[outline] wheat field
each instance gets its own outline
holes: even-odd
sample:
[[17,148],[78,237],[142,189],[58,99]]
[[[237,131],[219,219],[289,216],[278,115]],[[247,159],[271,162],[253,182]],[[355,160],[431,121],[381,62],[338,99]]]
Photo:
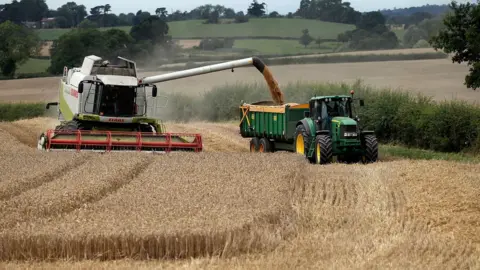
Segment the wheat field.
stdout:
[[248,140],[239,137],[237,124],[192,123],[188,124],[166,123],[170,131],[202,132],[206,152],[152,156],[143,154],[38,153],[33,144],[39,131],[56,123],[47,117],[0,124],[0,203],[0,267],[10,269],[46,268],[51,269],[119,268],[126,269],[178,268],[197,269],[209,268],[228,269],[352,269],[479,269],[480,248],[479,165],[440,161],[385,160],[371,165],[358,164],[318,166],[307,164],[302,158],[290,153],[248,154]]
[[[348,83],[352,83],[359,79],[363,80],[368,85],[419,92],[428,96],[432,96],[435,100],[454,99],[460,99],[475,102],[480,101],[479,95],[474,91],[466,88],[463,84],[465,77],[468,73],[468,67],[463,64],[454,64],[448,59],[431,60],[396,61],[351,63],[290,65],[271,66],[270,69],[280,86],[300,81],[305,82],[335,82],[342,81]],[[157,84],[160,91],[193,95],[198,95],[210,90],[215,86],[240,82],[257,82],[264,83],[263,76],[254,68],[238,68],[233,73],[229,70],[165,82]],[[45,101],[50,102],[58,100],[59,77],[27,79],[13,80],[5,80],[0,83],[0,100],[9,102],[26,101]],[[157,72],[146,72],[139,76],[147,76],[167,73],[163,71]],[[266,86],[264,91],[268,91]]]

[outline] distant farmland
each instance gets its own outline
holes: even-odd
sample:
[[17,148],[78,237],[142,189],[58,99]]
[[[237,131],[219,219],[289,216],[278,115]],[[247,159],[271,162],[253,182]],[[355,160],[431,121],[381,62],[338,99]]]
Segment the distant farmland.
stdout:
[[[307,28],[314,38],[331,39],[336,38],[338,34],[355,28],[354,25],[343,24],[304,19],[270,18],[266,19],[251,19],[246,23],[237,24],[233,23],[215,24],[203,24],[204,20],[195,20],[168,22],[170,28],[169,33],[174,38],[209,37],[233,37],[237,36],[266,37],[292,37],[297,38],[301,36],[303,29]],[[38,29],[37,32],[42,40],[56,40],[60,36],[71,29]],[[129,31],[131,27],[116,27],[125,31]],[[104,30],[110,29],[108,28],[101,28]]]

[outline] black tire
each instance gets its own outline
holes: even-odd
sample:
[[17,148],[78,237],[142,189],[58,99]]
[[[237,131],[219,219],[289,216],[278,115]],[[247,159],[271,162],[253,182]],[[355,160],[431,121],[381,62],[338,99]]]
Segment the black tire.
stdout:
[[375,135],[365,135],[365,154],[362,158],[362,162],[365,164],[369,163],[373,163],[377,161],[378,159],[378,144],[377,139]]
[[84,128],[81,123],[75,120],[71,120],[63,123],[55,128],[56,130],[69,131],[83,130]]
[[266,138],[261,138],[259,142],[259,152],[266,153],[271,152],[271,145],[270,141]]
[[330,137],[326,135],[318,135],[315,140],[315,144],[314,159],[315,164],[327,164],[332,162],[333,153],[332,146],[332,142]]
[[250,152],[258,152],[259,148],[259,138],[255,137],[250,140]]

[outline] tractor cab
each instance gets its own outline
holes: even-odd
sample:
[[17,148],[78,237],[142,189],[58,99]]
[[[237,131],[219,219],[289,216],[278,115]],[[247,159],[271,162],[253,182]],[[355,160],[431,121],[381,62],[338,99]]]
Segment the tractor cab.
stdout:
[[[354,120],[353,111],[352,104],[353,98],[349,96],[343,95],[336,96],[319,96],[311,98],[309,105],[310,110],[309,114],[311,118],[314,122],[317,130],[327,130],[332,131],[333,126],[331,122],[343,125],[354,126],[356,131],[356,121]],[[363,100],[360,101],[360,106],[363,106]],[[350,129],[354,129],[353,127]]]

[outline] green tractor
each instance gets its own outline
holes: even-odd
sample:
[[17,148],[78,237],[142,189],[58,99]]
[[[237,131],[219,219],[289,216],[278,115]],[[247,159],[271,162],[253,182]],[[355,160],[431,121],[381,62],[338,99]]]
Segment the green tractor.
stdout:
[[[335,156],[338,162],[359,162],[360,160],[364,163],[376,162],[378,158],[378,143],[375,135],[373,131],[362,130],[357,123],[361,120],[357,116],[353,116],[353,91],[351,91],[352,97],[344,95],[334,96],[319,96],[311,98],[309,102],[309,111],[305,113],[305,118],[297,122],[294,138],[294,148],[296,153],[303,155],[312,163],[321,164],[326,164],[331,162]],[[364,100],[359,100],[360,106],[364,106]]]
[[[305,156],[311,163],[320,164],[328,164],[336,158],[338,162],[360,162],[367,163],[376,162],[378,158],[378,145],[376,137],[373,131],[364,130],[358,126],[359,118],[353,115],[353,90],[350,96],[346,95],[326,96],[317,96],[310,99],[309,103],[300,104],[296,103],[290,103],[278,105],[267,101],[258,102],[251,104],[241,104],[239,113],[242,119],[239,127],[241,136],[245,138],[250,138],[250,152],[273,152],[279,150],[294,152]],[[360,106],[364,106],[364,100],[359,100]]]

